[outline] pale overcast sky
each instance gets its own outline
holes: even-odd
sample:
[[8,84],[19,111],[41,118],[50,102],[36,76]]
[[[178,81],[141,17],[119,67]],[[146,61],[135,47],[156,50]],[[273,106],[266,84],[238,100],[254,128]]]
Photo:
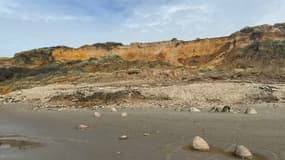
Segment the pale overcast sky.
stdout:
[[285,22],[285,0],[0,0],[0,56],[10,56],[19,51],[35,48],[59,45],[65,45],[73,47],[78,47],[85,44],[92,44],[97,42],[116,41],[126,43],[142,41],[153,41],[168,40],[174,37],[185,40],[208,37],[221,36],[227,35],[244,27],[261,24],[269,24]]

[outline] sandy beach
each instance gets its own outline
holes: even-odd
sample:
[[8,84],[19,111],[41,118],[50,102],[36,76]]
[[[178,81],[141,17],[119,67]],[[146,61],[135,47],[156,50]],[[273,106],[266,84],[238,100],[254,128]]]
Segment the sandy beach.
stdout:
[[[285,119],[284,115],[285,111],[284,104],[262,104],[253,106],[260,112],[256,115],[248,115],[241,113],[236,114],[230,113],[211,113],[204,111],[201,113],[177,112],[164,109],[128,109],[114,113],[108,110],[102,111],[102,118],[96,118],[92,115],[94,111],[86,109],[57,111],[45,110],[32,111],[31,106],[26,104],[16,104],[12,105],[1,105],[0,109],[0,134],[1,138],[16,139],[22,139],[42,144],[41,146],[24,149],[14,148],[0,148],[0,159],[11,160],[51,159],[56,160],[86,160],[90,159],[111,160],[144,160],[148,159],[157,160],[175,160],[179,159],[192,160],[227,160],[236,158],[217,153],[197,152],[193,152],[183,149],[191,144],[194,136],[198,135],[204,137],[213,148],[218,148],[226,152],[232,152],[237,144],[241,144],[247,146],[253,153],[262,157],[256,159],[279,160],[285,160],[284,146],[285,142]],[[85,130],[78,130],[77,125],[84,124],[90,127]],[[128,140],[119,140],[118,137],[124,134],[128,136]],[[129,116],[124,118],[119,114],[124,111],[129,112]]]

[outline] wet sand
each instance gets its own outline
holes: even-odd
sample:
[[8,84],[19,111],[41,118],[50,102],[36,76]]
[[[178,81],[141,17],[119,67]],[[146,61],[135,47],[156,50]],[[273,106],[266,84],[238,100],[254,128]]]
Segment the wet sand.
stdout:
[[[234,158],[217,153],[202,153],[185,150],[185,146],[190,145],[194,136],[198,135],[203,137],[208,141],[211,146],[228,153],[233,151],[236,144],[241,144],[246,146],[256,154],[260,155],[266,159],[271,160],[285,160],[285,104],[273,105],[265,104],[256,106],[255,107],[260,114],[252,115],[225,113],[210,113],[206,112],[200,113],[176,112],[159,109],[141,109],[123,110],[128,112],[129,116],[125,118],[120,117],[120,112],[116,113],[106,111],[101,113],[104,115],[99,119],[93,117],[93,112],[89,110],[78,110],[74,111],[70,110],[60,112],[44,110],[36,111],[31,111],[30,105],[5,105],[0,107],[0,138],[9,136],[15,139],[23,139],[40,143],[43,145],[26,149],[12,148],[0,148],[0,159],[15,160],[85,160],[93,159],[104,160],[177,160],[181,159],[186,160],[226,160]],[[89,128],[83,131],[75,128],[80,124],[87,124]],[[117,140],[123,134],[128,134],[129,140]],[[149,133],[149,136],[144,136],[144,133]]]

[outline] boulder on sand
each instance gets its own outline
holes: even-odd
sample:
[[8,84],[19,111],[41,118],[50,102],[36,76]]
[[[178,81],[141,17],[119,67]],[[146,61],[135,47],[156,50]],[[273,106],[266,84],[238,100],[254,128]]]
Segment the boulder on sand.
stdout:
[[249,149],[242,145],[238,145],[235,150],[235,155],[243,159],[252,159],[253,157],[253,156]]
[[194,137],[192,146],[193,148],[194,149],[200,151],[208,151],[210,148],[207,142],[202,138],[198,136],[197,136],[195,137]]

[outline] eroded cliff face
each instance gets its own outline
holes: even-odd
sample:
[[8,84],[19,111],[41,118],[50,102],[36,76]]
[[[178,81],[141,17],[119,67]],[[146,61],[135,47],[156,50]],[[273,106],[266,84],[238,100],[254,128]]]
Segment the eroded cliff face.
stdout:
[[[256,42],[279,42],[285,40],[285,22],[284,24],[266,25],[251,27],[247,27],[229,36],[216,38],[203,39],[199,39],[191,41],[182,41],[175,39],[168,41],[149,43],[135,43],[128,45],[124,45],[120,43],[109,42],[105,43],[99,43],[92,45],[86,45],[76,49],[63,46],[37,49],[18,53],[15,56],[10,62],[6,60],[0,60],[0,65],[2,66],[9,64],[13,64],[17,66],[22,66],[29,67],[40,66],[55,62],[63,62],[83,60],[88,60],[94,58],[99,59],[111,55],[117,55],[126,61],[158,61],[165,62],[177,66],[189,66],[194,68],[205,67],[227,66],[230,64],[236,64],[236,56],[242,52],[247,51],[245,49],[249,47],[251,51],[254,51],[253,47],[256,46]],[[250,62],[250,56],[243,56],[247,58],[245,62]],[[238,62],[244,61],[239,56]],[[270,46],[263,44],[262,47],[265,48]],[[276,51],[269,48],[268,52]],[[259,59],[253,58],[254,62]],[[263,51],[264,54],[267,51]]]
[[222,65],[229,56],[236,53],[239,49],[245,48],[257,41],[278,41],[285,40],[285,24],[277,24],[272,26],[268,25],[253,27],[248,27],[227,37],[204,39],[199,39],[192,41],[182,41],[176,40],[151,43],[134,43],[130,45],[125,45],[111,44],[103,46],[97,44],[89,46],[85,46],[77,49],[71,49],[61,48],[53,50],[52,55],[56,61],[82,60],[86,60],[92,58],[100,58],[112,54],[117,54],[125,60],[128,61],[140,60],[149,61],[161,61],[176,65],[197,66],[213,66]]

